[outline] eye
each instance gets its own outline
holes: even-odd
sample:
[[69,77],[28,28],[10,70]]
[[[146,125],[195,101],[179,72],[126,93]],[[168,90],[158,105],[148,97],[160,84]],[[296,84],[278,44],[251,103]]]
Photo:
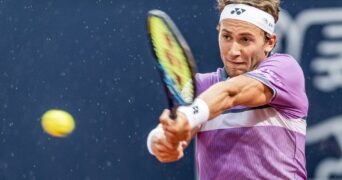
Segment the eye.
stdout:
[[241,43],[247,45],[253,41],[253,39],[249,37],[241,37],[240,42]]
[[251,39],[247,37],[243,37],[242,40],[244,42],[250,42],[251,40]]
[[231,40],[231,36],[223,34],[222,37],[224,40]]

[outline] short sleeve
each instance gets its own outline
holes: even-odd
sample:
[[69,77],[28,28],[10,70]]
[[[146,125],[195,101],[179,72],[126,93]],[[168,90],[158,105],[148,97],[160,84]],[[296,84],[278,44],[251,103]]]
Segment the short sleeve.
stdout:
[[207,89],[214,84],[220,81],[222,75],[224,71],[223,68],[218,68],[216,72],[206,73],[197,73],[195,77],[196,79],[196,86],[197,92],[196,94],[198,95],[205,91]]
[[273,96],[272,100],[268,104],[276,109],[284,116],[290,118],[304,118],[307,116],[308,106],[308,101],[305,90],[305,81],[303,72],[297,61],[292,57],[288,55],[284,54],[275,54],[262,62],[257,69],[250,72],[246,73],[247,76],[254,78],[258,80],[270,88],[273,92]]

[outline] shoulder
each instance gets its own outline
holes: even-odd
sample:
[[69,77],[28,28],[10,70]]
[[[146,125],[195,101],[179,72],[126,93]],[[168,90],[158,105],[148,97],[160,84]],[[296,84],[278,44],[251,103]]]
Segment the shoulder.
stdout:
[[204,91],[211,86],[216,83],[220,81],[224,78],[225,74],[225,72],[223,68],[218,68],[215,72],[203,73],[196,73],[196,77],[195,75],[197,88],[198,93],[200,93]]
[[215,72],[201,73],[196,73],[196,80],[198,81],[202,81],[200,82],[205,81],[212,80],[214,81],[219,80],[224,76],[224,72],[223,68],[218,68]]
[[264,74],[262,75],[268,78],[266,79],[272,79],[276,81],[280,81],[283,83],[297,84],[301,82],[302,84],[304,81],[304,74],[302,69],[296,59],[294,59],[291,55],[285,54],[280,54],[276,53],[266,59],[260,63],[260,64],[254,72],[257,74]]
[[291,56],[287,54],[275,54],[264,60],[252,74],[256,77],[261,77],[258,79],[263,79],[269,87],[273,90],[274,96],[272,100],[269,104],[274,107],[284,115],[287,117],[303,117],[307,116],[308,102],[305,91],[305,78],[302,69],[297,61]]
[[290,55],[289,54],[285,54],[275,53],[260,63],[260,64],[258,68],[269,67],[277,67],[282,69],[286,68],[293,67],[301,69],[296,59]]

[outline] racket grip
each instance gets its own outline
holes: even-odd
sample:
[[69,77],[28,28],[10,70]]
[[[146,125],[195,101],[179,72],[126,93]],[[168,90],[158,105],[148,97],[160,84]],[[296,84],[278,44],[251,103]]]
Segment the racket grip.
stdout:
[[177,118],[177,111],[178,107],[170,107],[170,113],[169,117],[174,120],[175,119]]

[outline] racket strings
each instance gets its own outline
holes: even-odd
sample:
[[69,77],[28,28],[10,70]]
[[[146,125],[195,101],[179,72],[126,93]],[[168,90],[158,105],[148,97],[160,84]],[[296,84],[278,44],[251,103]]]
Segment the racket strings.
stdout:
[[[150,37],[156,59],[158,63],[158,67],[165,86],[166,86],[169,93],[168,97],[175,102],[169,102],[172,106],[176,104],[180,105],[191,104],[195,98],[196,90],[192,69],[193,61],[190,50],[177,28],[169,17],[164,13],[158,10],[153,10],[150,14],[148,21],[148,25]],[[186,53],[190,51],[190,55]]]
[[181,47],[173,35],[168,29],[166,25],[163,21],[158,18],[152,18],[151,21],[151,29],[150,29],[152,41],[156,55],[160,64],[166,73],[170,76],[177,88],[180,93],[183,90],[185,85],[188,81],[192,81],[192,77],[187,60]]

